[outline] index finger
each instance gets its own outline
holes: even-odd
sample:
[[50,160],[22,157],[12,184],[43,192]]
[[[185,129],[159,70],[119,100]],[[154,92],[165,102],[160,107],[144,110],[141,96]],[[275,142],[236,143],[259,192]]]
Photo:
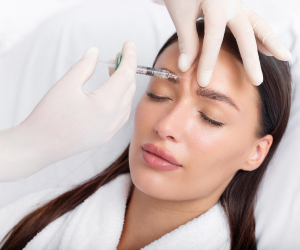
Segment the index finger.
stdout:
[[197,73],[197,79],[198,83],[201,87],[205,87],[209,84],[218,56],[220,49],[222,43],[227,21],[224,12],[221,8],[219,9],[214,9],[214,11],[205,13],[204,19],[205,21],[205,33],[203,41],[202,50],[198,66]]

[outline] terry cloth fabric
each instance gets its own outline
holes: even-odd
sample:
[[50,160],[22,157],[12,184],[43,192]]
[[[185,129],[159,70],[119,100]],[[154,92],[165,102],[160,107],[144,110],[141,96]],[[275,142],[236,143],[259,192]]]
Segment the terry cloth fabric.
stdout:
[[[62,250],[103,249],[108,250],[117,248],[123,228],[126,208],[126,204],[130,189],[131,183],[130,174],[126,173],[119,176],[115,179],[100,188],[77,207],[57,219],[51,223],[41,231],[26,245],[25,250],[34,250],[38,249],[51,250]],[[223,250],[230,249],[230,232],[227,218],[223,209],[219,202],[205,213],[181,226],[144,247],[143,250],[151,250],[162,249],[166,250],[183,249],[190,249]],[[50,200],[67,191],[66,187],[63,188],[46,190],[27,196],[0,210],[0,240],[28,213],[45,202]]]

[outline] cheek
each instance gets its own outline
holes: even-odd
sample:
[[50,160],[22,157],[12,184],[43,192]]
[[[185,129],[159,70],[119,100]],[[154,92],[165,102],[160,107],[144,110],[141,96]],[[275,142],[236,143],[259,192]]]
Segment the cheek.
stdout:
[[133,184],[141,191],[155,197],[157,192],[162,192],[159,190],[155,190],[155,186],[157,186],[155,183],[157,179],[157,172],[146,166],[142,158],[142,146],[144,143],[151,142],[159,140],[159,138],[155,137],[155,119],[157,119],[157,115],[154,115],[153,105],[149,104],[146,99],[148,97],[144,95],[139,102],[136,107],[134,121],[134,128],[129,150],[129,161],[130,173]]
[[228,184],[236,172],[243,164],[249,151],[251,139],[241,136],[246,131],[241,131],[237,132],[237,129],[232,127],[215,128],[205,125],[197,126],[196,124],[189,129],[191,133],[187,135],[186,140],[187,147],[186,158],[187,159],[185,173],[182,183],[186,183],[185,195],[189,194],[189,197],[193,197],[193,195],[200,197],[208,196],[216,191],[220,194]]
[[151,131],[154,131],[154,126],[153,128],[154,121],[151,121],[156,118],[153,114],[153,109],[151,109],[151,105],[147,104],[145,100],[145,96],[144,95],[138,103],[136,107],[134,119],[134,126],[133,133],[130,144],[129,155],[129,162],[133,162],[129,166],[134,166],[138,163],[134,161],[140,157],[142,144],[148,142],[152,139],[150,136]]
[[205,170],[209,171],[213,174],[223,172],[233,173],[241,166],[250,147],[252,140],[248,135],[241,127],[225,126],[222,128],[215,128],[208,125],[199,125],[196,124],[190,129],[191,133],[187,137],[187,146],[189,158],[189,162],[188,165],[193,166],[198,169],[190,169],[193,171],[201,172]]
[[137,105],[135,112],[134,123],[134,136],[136,136],[140,138],[141,135],[144,135],[145,138],[147,134],[149,134],[151,126],[153,130],[153,124],[155,117],[156,119],[155,112],[153,106],[149,105],[145,100],[145,96],[144,95]]
[[252,148],[255,137],[255,126],[258,122],[257,114],[250,108],[247,110],[244,109],[243,114],[229,116],[228,124],[221,127],[215,127],[207,124],[200,118],[200,123],[190,127],[190,134],[187,135],[187,147],[190,153],[191,164],[195,165],[196,161],[202,165],[207,166],[210,170],[213,169],[227,171],[232,173],[238,170],[245,161],[249,153]]

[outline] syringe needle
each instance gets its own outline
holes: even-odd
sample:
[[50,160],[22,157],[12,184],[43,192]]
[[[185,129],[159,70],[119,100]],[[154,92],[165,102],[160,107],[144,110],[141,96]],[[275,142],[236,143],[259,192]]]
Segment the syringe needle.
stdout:
[[116,65],[116,63],[106,61],[98,60],[97,59],[97,63],[100,64],[105,65],[109,67],[115,67]]

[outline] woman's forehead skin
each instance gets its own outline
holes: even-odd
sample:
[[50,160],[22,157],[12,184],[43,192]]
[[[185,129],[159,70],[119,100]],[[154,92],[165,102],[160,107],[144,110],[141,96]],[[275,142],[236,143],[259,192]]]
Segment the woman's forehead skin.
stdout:
[[[211,80],[208,86],[204,88],[216,91],[230,97],[237,105],[240,109],[245,111],[249,108],[253,109],[253,105],[258,106],[258,93],[254,86],[249,82],[241,62],[231,54],[225,50],[221,48],[216,65],[213,72]],[[199,88],[196,78],[197,74],[197,70],[200,54],[201,56],[201,51],[189,70],[185,72],[181,72],[178,67],[178,59],[180,54],[177,41],[165,49],[163,53],[159,56],[154,68],[166,68],[172,71],[176,74],[183,77],[187,77],[190,79],[182,78],[178,81],[185,88],[193,88],[193,91]]]

